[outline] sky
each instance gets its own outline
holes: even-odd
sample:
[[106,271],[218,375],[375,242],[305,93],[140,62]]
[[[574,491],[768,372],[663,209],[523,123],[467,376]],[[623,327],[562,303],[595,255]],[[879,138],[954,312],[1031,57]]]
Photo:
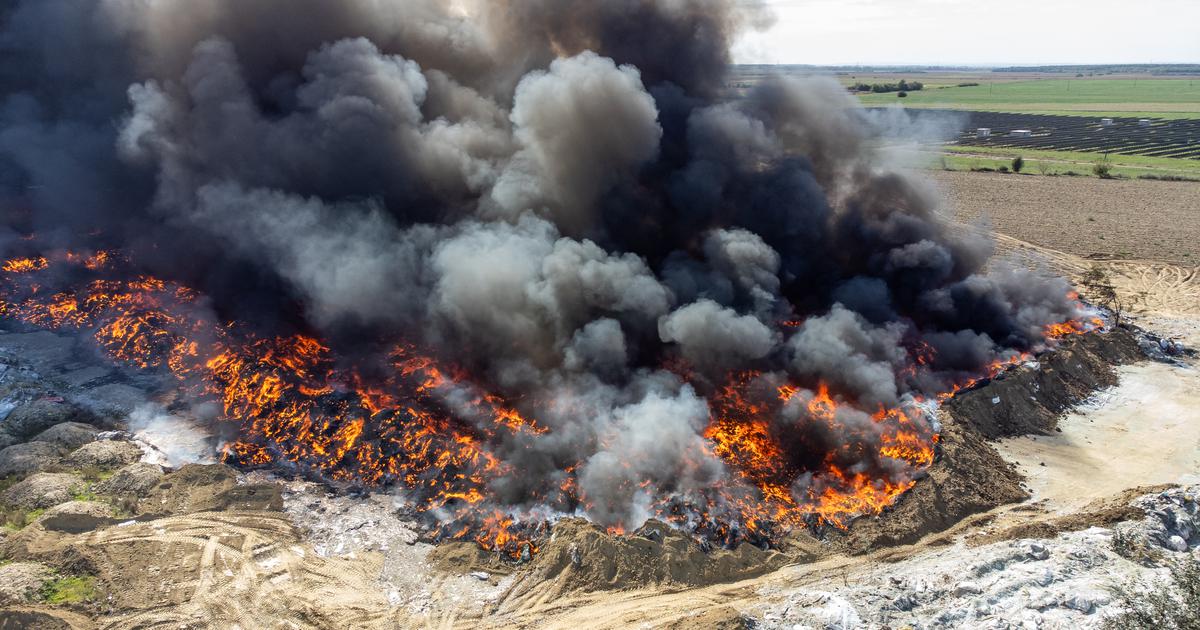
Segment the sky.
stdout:
[[740,63],[784,63],[829,65],[874,65],[897,64],[945,65],[1014,65],[1112,63],[1200,63],[1200,0],[926,0],[765,0],[774,10],[776,21],[768,30],[747,35],[735,47],[735,60]]

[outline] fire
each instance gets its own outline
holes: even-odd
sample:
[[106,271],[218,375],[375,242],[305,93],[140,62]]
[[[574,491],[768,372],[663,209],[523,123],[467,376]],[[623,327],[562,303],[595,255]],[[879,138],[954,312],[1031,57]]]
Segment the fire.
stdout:
[[[744,520],[741,524],[752,537],[769,537],[771,528],[794,528],[816,523],[842,528],[855,516],[880,513],[912,486],[918,473],[934,461],[936,438],[923,420],[922,412],[914,406],[883,409],[868,418],[880,435],[878,451],[870,457],[896,462],[888,470],[908,469],[894,480],[847,472],[834,453],[807,467],[788,455],[797,449],[789,445],[804,422],[817,422],[846,431],[846,425],[838,418],[842,414],[863,414],[837,398],[828,384],[820,380],[811,391],[791,382],[770,389],[760,373],[745,373],[738,375],[713,398],[713,418],[705,434],[713,443],[713,451],[761,494],[749,501],[731,496],[726,499],[738,504]],[[799,419],[791,423],[778,421],[789,405],[801,410]],[[812,481],[804,487],[793,486],[800,475],[811,476]],[[873,443],[864,436],[862,443]]]
[[1051,324],[1045,328],[1045,336],[1050,339],[1058,339],[1069,336],[1082,334],[1096,330],[1104,327],[1105,323],[1103,319],[1095,317],[1078,320],[1069,320],[1065,322]]
[[[508,400],[479,386],[465,372],[404,341],[390,346],[373,364],[347,367],[325,341],[307,333],[262,337],[242,324],[216,322],[193,289],[160,279],[120,273],[128,261],[115,252],[12,258],[0,266],[0,315],[43,328],[87,331],[110,358],[135,368],[166,370],[190,399],[217,402],[226,420],[239,424],[239,440],[224,446],[224,460],[250,467],[286,463],[322,473],[332,479],[369,485],[402,484],[420,511],[432,517],[434,538],[468,540],[518,559],[537,552],[536,540],[545,533],[547,513],[568,514],[588,507],[575,478],[581,462],[558,462],[559,472],[543,495],[531,497],[544,508],[528,513],[500,511],[490,502],[496,480],[521,476],[495,450],[498,445],[551,433],[528,412],[550,403]],[[734,473],[730,480],[703,497],[671,497],[644,481],[638,489],[656,496],[652,512],[715,542],[769,541],[786,529],[824,524],[844,528],[854,517],[880,513],[908,490],[935,459],[937,438],[919,398],[868,414],[826,382],[779,382],[779,377],[753,371],[733,374],[709,396],[711,416],[703,434],[710,452]],[[941,400],[1030,357],[1014,353],[993,364],[986,373],[935,395]],[[1103,327],[1099,318],[1053,324],[1044,331],[1048,340]],[[902,373],[913,377],[936,359],[932,347],[918,345]],[[61,270],[71,277],[92,277],[74,287],[51,292],[46,274]],[[844,444],[829,445],[810,442],[822,429],[849,436]],[[669,365],[671,370],[686,374],[685,365]]]

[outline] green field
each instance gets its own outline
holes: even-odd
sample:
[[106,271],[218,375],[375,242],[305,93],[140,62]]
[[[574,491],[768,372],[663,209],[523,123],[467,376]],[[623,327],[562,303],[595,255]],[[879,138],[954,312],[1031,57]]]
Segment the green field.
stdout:
[[929,152],[926,163],[929,168],[960,171],[1010,168],[1013,158],[1020,156],[1024,159],[1023,173],[1034,175],[1072,175],[1095,177],[1094,167],[1099,162],[1107,162],[1110,168],[1109,175],[1118,178],[1176,178],[1200,182],[1200,162],[1193,160],[1116,155],[1112,154],[1106,158],[1100,154],[1076,152],[1025,150],[1006,148],[972,147],[946,147],[940,152]]
[[1020,81],[993,81],[980,76],[978,86],[962,87],[929,87],[921,91],[909,92],[907,98],[900,98],[895,94],[863,94],[858,97],[865,105],[901,104],[907,107],[939,108],[1026,113],[1153,117],[1160,118],[1200,118],[1200,79],[1143,79],[1139,78],[1103,79],[1078,78],[1066,79],[1039,79]]

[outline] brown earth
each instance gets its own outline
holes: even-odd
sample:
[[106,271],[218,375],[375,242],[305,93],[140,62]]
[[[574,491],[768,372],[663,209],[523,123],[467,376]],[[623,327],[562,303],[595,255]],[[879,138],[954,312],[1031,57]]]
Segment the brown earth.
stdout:
[[1055,429],[1060,415],[1099,389],[1117,384],[1115,366],[1132,363],[1144,358],[1133,333],[1125,328],[1117,328],[1109,332],[1067,338],[1056,351],[1040,356],[1038,369],[1010,370],[949,401],[945,406],[950,413],[988,440],[1026,434],[1047,434]]
[[968,545],[979,546],[1006,540],[1033,538],[1051,538],[1061,533],[1080,530],[1098,526],[1106,526],[1140,517],[1144,512],[1131,505],[1132,501],[1142,495],[1162,492],[1170,488],[1169,484],[1130,488],[1115,495],[1094,501],[1077,512],[1063,516],[1042,520],[1033,520],[994,531],[980,531],[966,536],[965,541]]
[[1138,180],[1103,180],[1093,177],[1072,177],[950,171],[934,171],[929,174],[948,199],[947,203],[957,220],[970,223],[986,220],[995,231],[1032,244],[1087,258],[1149,260],[1191,265],[1200,264],[1200,183]]

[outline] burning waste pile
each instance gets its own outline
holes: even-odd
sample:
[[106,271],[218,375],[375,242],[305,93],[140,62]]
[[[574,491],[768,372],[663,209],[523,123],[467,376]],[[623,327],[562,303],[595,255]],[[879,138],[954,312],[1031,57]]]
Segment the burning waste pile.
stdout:
[[533,553],[548,522],[575,514],[617,533],[656,517],[713,544],[769,543],[793,527],[844,526],[857,515],[878,513],[911,487],[936,457],[936,405],[959,389],[1069,335],[1100,326],[1064,282],[1008,267],[985,271],[990,242],[946,229],[930,192],[880,163],[850,98],[834,81],[776,78],[733,100],[722,95],[731,38],[770,19],[756,3],[711,0],[380,2],[113,0],[70,5],[22,0],[4,12],[2,42],[13,59],[1,78],[0,155],[6,224],[0,310],[10,322],[87,334],[115,362],[172,375],[185,405],[216,408],[228,463],[304,471],[337,481],[398,488],[418,508],[435,539],[472,540],[515,557]]

